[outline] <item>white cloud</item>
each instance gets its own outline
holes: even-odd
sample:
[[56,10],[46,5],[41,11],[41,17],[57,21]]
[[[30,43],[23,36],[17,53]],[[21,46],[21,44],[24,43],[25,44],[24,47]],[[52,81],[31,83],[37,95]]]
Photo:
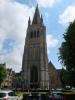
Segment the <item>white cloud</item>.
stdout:
[[46,40],[47,38],[47,47],[50,48],[54,47],[58,44],[58,40],[53,37],[53,35],[48,34]]
[[47,19],[49,15],[48,12],[45,12],[45,16]]
[[53,35],[48,34],[46,38],[47,42],[47,46],[48,50],[47,48],[48,52],[49,55],[50,52],[50,48],[52,48],[56,47],[59,41],[58,42],[58,38],[57,40]]
[[60,16],[59,14],[59,23],[64,24],[62,25],[69,24],[69,22],[71,22],[75,20],[75,4],[68,6]]
[[47,7],[51,7],[55,4],[61,0],[37,0],[37,1],[39,5],[39,6],[47,8]]
[[[25,36],[26,34],[28,17],[31,16],[32,19],[33,16],[34,8],[31,8],[26,5],[21,4],[17,2],[14,0],[0,0],[0,63],[6,62],[7,66],[8,67],[13,68],[13,70],[17,71],[17,72],[21,70],[22,60],[22,56],[25,40]],[[49,49],[56,46],[58,42],[57,38],[56,40],[52,35],[47,35],[47,40],[48,52],[49,50]],[[6,46],[6,42],[7,44],[8,42],[8,46]],[[11,42],[9,41],[12,40]],[[7,42],[6,41],[7,39]]]
[[[20,4],[21,3],[14,1],[16,0],[0,0],[0,62],[6,62],[8,66],[13,67],[13,70],[19,71],[21,67],[22,60],[22,56],[24,44],[25,42],[25,38],[27,26],[28,23],[27,23],[29,16],[32,18],[34,10],[33,6],[32,8],[31,8],[26,5]],[[5,41],[6,43],[6,39],[10,39],[15,41],[13,45],[14,45],[13,50],[10,52],[6,52],[6,49],[8,49],[8,47],[4,48],[3,49],[4,45]],[[10,47],[10,44],[9,45]]]

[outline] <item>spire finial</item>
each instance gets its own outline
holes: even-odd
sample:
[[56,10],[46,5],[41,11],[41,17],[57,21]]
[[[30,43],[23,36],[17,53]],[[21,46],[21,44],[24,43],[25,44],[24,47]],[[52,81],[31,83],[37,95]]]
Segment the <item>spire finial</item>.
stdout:
[[37,9],[38,7],[38,2],[36,7]]
[[28,26],[32,25],[31,24],[31,22],[30,17],[29,15]]
[[41,24],[43,24],[43,20],[42,15],[41,13]]
[[40,22],[40,15],[38,7],[38,4],[37,4],[35,12],[33,19],[32,25],[33,24],[39,24]]

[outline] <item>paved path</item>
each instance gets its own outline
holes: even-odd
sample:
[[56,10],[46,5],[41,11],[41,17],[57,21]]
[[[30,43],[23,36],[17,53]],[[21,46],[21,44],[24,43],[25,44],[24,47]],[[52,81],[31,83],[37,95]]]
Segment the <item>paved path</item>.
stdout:
[[19,96],[18,99],[18,100],[22,100],[23,98],[23,96]]

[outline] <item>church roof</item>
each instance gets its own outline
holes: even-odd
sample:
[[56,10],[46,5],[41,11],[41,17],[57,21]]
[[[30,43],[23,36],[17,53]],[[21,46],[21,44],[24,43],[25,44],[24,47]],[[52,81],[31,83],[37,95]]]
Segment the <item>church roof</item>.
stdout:
[[33,24],[40,24],[41,23],[40,12],[39,14],[38,4],[35,11],[35,13],[33,19],[32,25]]
[[52,67],[55,71],[56,69],[52,62],[51,61],[48,63],[49,67]]

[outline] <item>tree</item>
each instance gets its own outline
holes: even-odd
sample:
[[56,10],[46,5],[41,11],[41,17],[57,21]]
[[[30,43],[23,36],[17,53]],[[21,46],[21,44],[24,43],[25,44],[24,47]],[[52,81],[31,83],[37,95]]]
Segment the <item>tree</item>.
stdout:
[[7,75],[6,65],[4,64],[0,64],[0,87],[1,85],[1,84],[6,77]]
[[63,68],[62,67],[60,74],[60,76],[62,84],[63,87],[67,85],[69,85],[69,75],[67,70]]
[[[67,29],[63,36],[64,36],[63,39],[64,37],[64,41],[62,43],[60,48],[59,49],[59,60],[61,60],[61,61],[64,65],[66,67],[66,71],[68,71],[68,73],[67,73],[69,77],[69,80],[68,81],[70,84],[71,85],[75,86],[75,21],[71,23],[70,24]],[[70,79],[70,82],[69,81]]]

